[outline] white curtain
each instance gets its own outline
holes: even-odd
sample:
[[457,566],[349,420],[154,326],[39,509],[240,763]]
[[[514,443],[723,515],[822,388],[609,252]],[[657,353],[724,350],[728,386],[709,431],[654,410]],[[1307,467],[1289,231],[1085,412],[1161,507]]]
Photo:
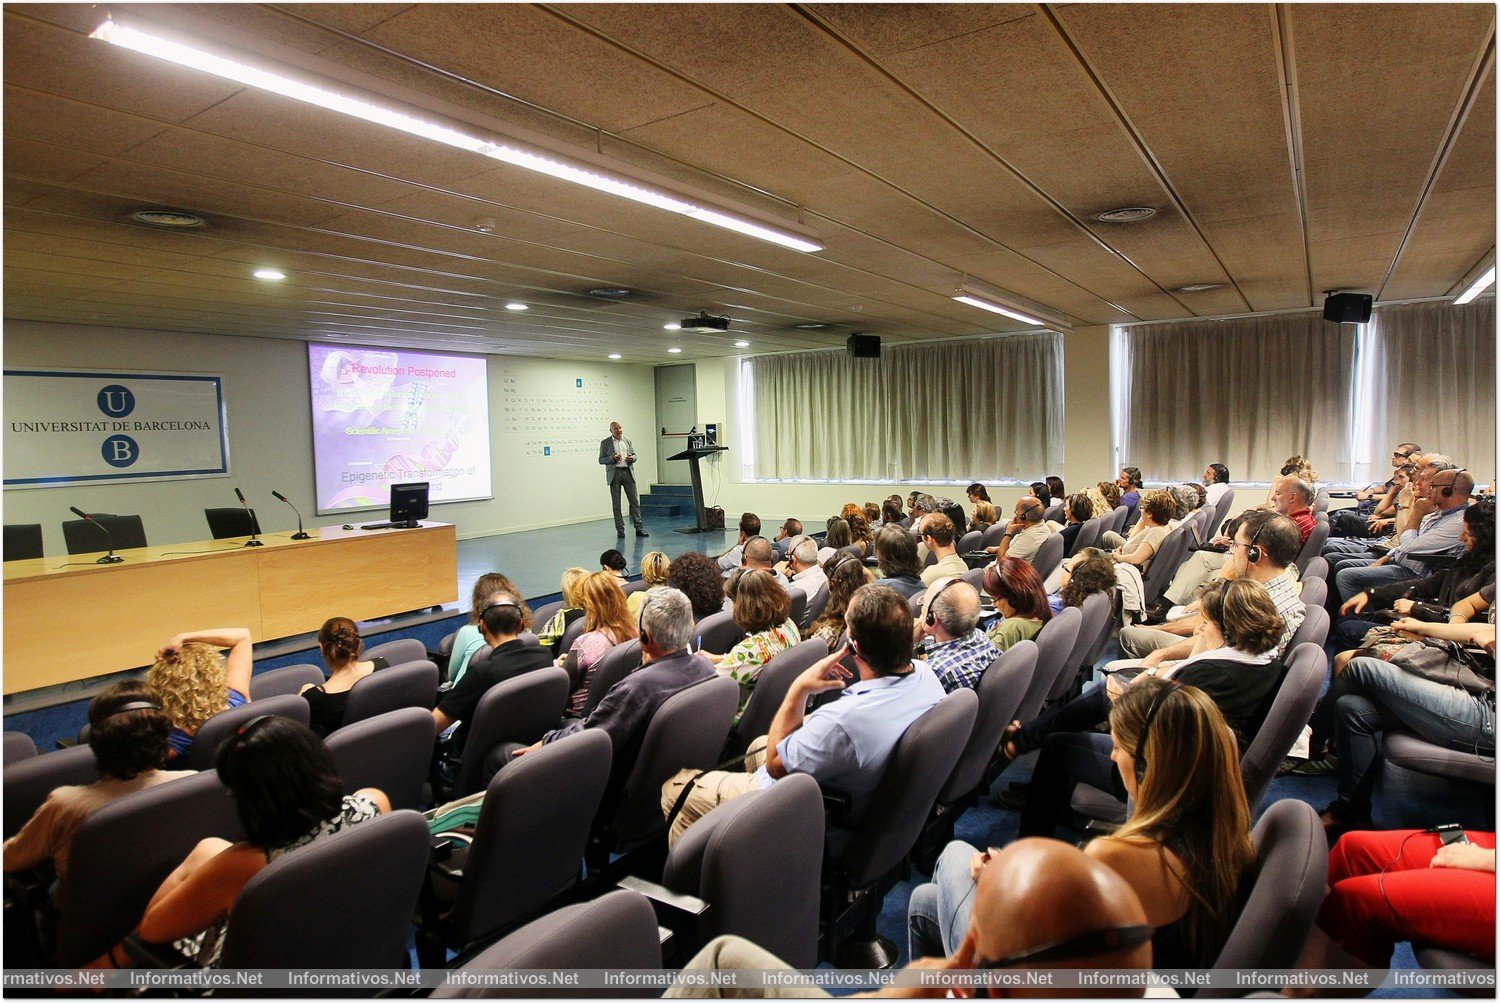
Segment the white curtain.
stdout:
[[833,480],[910,480],[1031,479],[1062,461],[1062,336],[1052,331],[982,339],[886,347],[880,359],[851,359],[842,351],[760,356],[749,359],[755,477],[774,479]]
[[1197,480],[1208,463],[1224,462],[1235,481],[1266,481],[1277,475],[1285,459],[1297,453],[1309,458],[1322,481],[1347,480],[1352,460],[1352,416],[1356,363],[1356,327],[1325,322],[1318,313],[1212,321],[1199,321],[1131,327],[1124,331],[1120,390],[1123,400],[1117,440],[1122,449],[1121,464],[1138,466],[1149,481]]
[[1384,476],[1387,471],[1379,461],[1387,445],[1408,440],[1449,455],[1472,471],[1480,484],[1492,481],[1495,475],[1495,442],[1496,318],[1494,297],[1486,297],[1457,308],[1448,302],[1425,303],[1376,309],[1372,321],[1370,365],[1373,453],[1377,461],[1373,476]]

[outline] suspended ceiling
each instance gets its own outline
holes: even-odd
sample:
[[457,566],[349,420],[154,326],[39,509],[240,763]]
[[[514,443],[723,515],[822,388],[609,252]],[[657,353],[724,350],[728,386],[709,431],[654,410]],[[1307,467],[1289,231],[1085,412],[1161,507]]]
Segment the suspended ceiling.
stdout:
[[[103,6],[11,3],[4,6],[4,310],[7,318],[198,333],[431,346],[475,351],[656,362],[733,354],[841,344],[856,329],[899,342],[1028,329],[951,300],[966,275],[1076,326],[1309,308],[1329,289],[1365,291],[1385,300],[1451,295],[1495,247],[1494,5],[478,4],[141,5],[133,10],[231,45],[371,78],[372,91],[503,133],[522,130],[558,152],[587,149],[620,172],[639,170],[815,232],[825,250],[803,254],[90,40]],[[162,205],[206,218],[203,229],[168,233],[132,222],[130,212]],[[702,309],[733,318],[730,334],[684,336],[661,326]],[[1156,209],[1146,222],[1111,225],[1096,217],[1122,205]],[[588,289],[627,287],[624,301],[602,302]],[[267,265],[289,276],[275,285],[250,276]]]

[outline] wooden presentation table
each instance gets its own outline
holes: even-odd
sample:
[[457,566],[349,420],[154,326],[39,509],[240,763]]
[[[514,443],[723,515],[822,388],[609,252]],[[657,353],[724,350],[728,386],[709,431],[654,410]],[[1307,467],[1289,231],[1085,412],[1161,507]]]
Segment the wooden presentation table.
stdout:
[[216,627],[246,626],[257,643],[315,631],[332,615],[368,620],[457,600],[456,532],[452,524],[424,523],[417,530],[312,529],[310,540],[293,541],[290,532],[262,535],[263,547],[244,547],[245,537],[117,551],[122,564],[94,564],[99,553],[4,562],[4,691],[6,695],[150,665],[159,646],[177,632]]

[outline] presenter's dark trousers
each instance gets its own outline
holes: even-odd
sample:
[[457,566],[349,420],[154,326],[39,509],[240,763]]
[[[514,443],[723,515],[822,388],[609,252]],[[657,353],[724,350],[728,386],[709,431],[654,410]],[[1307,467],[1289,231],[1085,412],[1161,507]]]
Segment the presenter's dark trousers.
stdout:
[[637,531],[644,530],[640,510],[637,489],[632,470],[628,468],[616,468],[614,477],[610,485],[613,514],[618,537],[623,537],[625,533],[622,517],[620,498],[622,487],[626,494],[629,504],[629,516]]

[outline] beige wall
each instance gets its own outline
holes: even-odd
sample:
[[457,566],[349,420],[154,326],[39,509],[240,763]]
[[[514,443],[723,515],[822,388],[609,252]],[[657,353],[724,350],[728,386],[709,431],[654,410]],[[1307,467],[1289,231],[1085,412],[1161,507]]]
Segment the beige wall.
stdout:
[[[806,520],[834,515],[846,501],[880,501],[892,493],[906,494],[918,487],[964,502],[963,484],[926,487],[915,483],[885,484],[843,482],[823,484],[747,483],[743,479],[742,421],[739,413],[737,358],[698,361],[698,425],[718,420],[724,430],[719,440],[731,450],[715,459],[715,473],[705,473],[705,502],[722,506],[730,523],[743,511],[754,511],[767,526],[791,515]],[[1063,466],[1057,471],[1026,471],[1027,477],[1058,473],[1069,487],[1113,477],[1109,385],[1109,328],[1092,326],[1064,334],[1065,437]],[[1023,486],[988,484],[990,496],[1005,510],[1028,490]]]
[[[272,488],[287,494],[300,508],[308,525],[339,525],[349,516],[315,516],[310,408],[305,344],[295,340],[206,336],[10,321],[3,332],[6,366],[222,373],[230,444],[231,476],[173,481],[14,489],[3,492],[6,523],[42,523],[47,554],[65,554],[60,527],[72,505],[88,511],[142,514],[149,541],[158,544],[203,540],[208,534],[203,508],[235,505],[234,486],[245,491],[267,532],[294,529],[294,513],[269,496]],[[488,358],[493,499],[432,506],[431,519],[454,523],[464,538],[610,517],[609,494],[594,455],[529,456],[499,428],[504,405],[500,368],[510,368],[526,385],[552,384],[563,378],[608,376],[618,414],[627,427],[649,429],[655,421],[653,375],[650,367],[492,356]],[[655,470],[655,435],[634,438],[642,470]],[[603,440],[609,429],[588,427],[561,431]]]

